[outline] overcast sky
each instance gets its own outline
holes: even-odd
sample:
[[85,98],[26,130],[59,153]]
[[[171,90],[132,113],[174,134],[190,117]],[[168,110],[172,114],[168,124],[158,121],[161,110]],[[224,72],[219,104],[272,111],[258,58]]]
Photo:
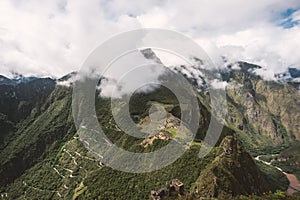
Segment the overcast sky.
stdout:
[[232,62],[240,60],[254,63],[264,66],[264,76],[271,76],[275,73],[282,72],[290,66],[300,67],[300,9],[300,0],[262,0],[258,1],[240,0],[134,0],[127,1],[122,0],[0,0],[0,74],[8,75],[12,72],[17,72],[27,75],[48,75],[61,76],[72,71],[78,70],[87,57],[101,42],[118,33],[138,28],[166,28],[183,33],[197,41],[217,64],[221,55],[225,56]]

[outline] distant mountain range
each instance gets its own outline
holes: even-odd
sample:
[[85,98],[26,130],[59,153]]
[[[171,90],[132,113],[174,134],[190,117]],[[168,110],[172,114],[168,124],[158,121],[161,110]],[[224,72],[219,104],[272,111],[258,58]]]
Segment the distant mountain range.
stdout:
[[32,76],[28,77],[25,77],[21,75],[17,77],[10,79],[4,76],[0,75],[0,84],[14,85],[22,83],[24,83],[36,80],[37,79],[39,78],[37,77]]
[[[300,142],[300,99],[299,86],[287,76],[297,81],[299,69],[290,68],[286,75],[279,75],[277,81],[265,81],[254,72],[259,66],[243,62],[228,65],[226,69],[214,71],[221,82],[227,82],[226,92],[228,111],[221,136],[217,144],[205,158],[199,160],[198,155],[212,116],[209,95],[206,89],[204,80],[196,66],[173,66],[176,72],[182,74],[198,91],[197,95],[200,112],[199,128],[193,142],[186,146],[187,152],[174,163],[161,170],[140,174],[134,174],[117,171],[104,165],[88,150],[86,145],[79,137],[73,121],[72,110],[72,83],[79,77],[76,71],[57,79],[19,76],[12,79],[0,76],[0,196],[9,199],[149,199],[152,191],[159,191],[162,199],[189,199],[193,200],[206,198],[227,199],[297,199],[297,195],[287,196],[284,192],[289,188],[289,182],[285,175],[276,168],[253,159],[259,155],[276,159],[271,162],[300,178],[300,171],[298,151]],[[162,86],[148,92],[135,93],[131,98],[129,108],[131,119],[141,127],[149,122],[149,110],[153,104],[159,104],[164,107],[171,122],[167,122],[160,130],[161,137],[135,138],[125,133],[117,126],[112,115],[110,98],[96,95],[95,106],[98,120],[109,139],[119,147],[135,153],[146,153],[162,148],[172,140],[180,138],[180,133],[176,128],[176,122],[181,122],[181,115],[179,103],[171,92]],[[184,191],[164,194],[166,182],[178,178],[184,185]],[[141,51],[146,59],[151,59],[158,63],[162,61],[150,50]],[[118,112],[124,112],[122,105]]]

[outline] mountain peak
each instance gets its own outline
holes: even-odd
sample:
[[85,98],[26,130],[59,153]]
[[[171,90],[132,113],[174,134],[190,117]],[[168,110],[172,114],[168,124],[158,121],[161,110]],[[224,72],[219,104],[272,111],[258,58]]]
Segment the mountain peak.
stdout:
[[154,51],[150,48],[148,48],[144,49],[140,50],[140,51],[146,59],[149,59],[154,61],[159,64],[162,64],[162,62],[157,56]]

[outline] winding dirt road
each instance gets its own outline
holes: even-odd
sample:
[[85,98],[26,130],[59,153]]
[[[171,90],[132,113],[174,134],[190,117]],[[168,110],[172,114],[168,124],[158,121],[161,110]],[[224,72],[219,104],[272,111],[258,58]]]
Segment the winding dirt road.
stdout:
[[261,156],[257,156],[256,158],[255,156],[255,160],[257,160],[264,163],[264,164],[274,167],[280,171],[285,174],[288,179],[290,183],[288,188],[287,190],[287,194],[292,195],[297,192],[300,192],[300,185],[298,180],[294,174],[289,174],[285,172],[280,168],[276,166],[273,166],[271,162],[267,162],[260,159]]

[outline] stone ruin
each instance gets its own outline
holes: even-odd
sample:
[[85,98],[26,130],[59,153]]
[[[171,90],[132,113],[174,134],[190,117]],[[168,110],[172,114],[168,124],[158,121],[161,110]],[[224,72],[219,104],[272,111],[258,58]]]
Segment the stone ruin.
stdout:
[[164,197],[166,197],[170,196],[175,193],[182,195],[184,194],[184,184],[177,179],[173,179],[171,182],[167,182],[165,187],[157,191],[151,191],[151,199],[154,200],[160,200]]

